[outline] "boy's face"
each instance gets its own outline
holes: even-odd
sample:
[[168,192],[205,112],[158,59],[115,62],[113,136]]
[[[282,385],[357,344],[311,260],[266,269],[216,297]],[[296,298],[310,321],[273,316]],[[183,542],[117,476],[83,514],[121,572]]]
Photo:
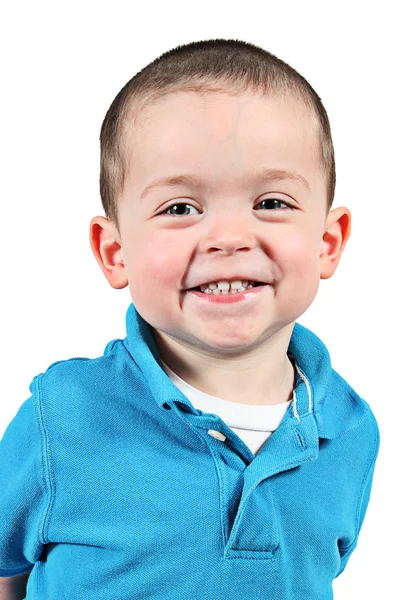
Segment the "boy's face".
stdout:
[[[139,116],[126,141],[129,154],[128,172],[119,208],[120,238],[114,234],[122,248],[118,281],[107,276],[114,288],[128,283],[135,308],[152,327],[183,344],[192,345],[208,355],[220,356],[227,350],[250,351],[289,326],[310,306],[317,292],[321,277],[330,277],[337,264],[326,273],[321,257],[327,225],[326,180],[318,159],[318,135],[314,120],[305,109],[293,102],[246,93],[234,97],[225,93],[201,94],[180,92],[168,96]],[[211,302],[207,296],[189,291],[198,285],[227,279],[257,280],[268,284],[232,303]],[[153,181],[182,175],[200,178],[202,182],[159,185],[145,194],[145,190]],[[298,174],[302,178],[266,179],[261,173],[267,169],[278,169]],[[178,206],[165,213],[171,204]]]

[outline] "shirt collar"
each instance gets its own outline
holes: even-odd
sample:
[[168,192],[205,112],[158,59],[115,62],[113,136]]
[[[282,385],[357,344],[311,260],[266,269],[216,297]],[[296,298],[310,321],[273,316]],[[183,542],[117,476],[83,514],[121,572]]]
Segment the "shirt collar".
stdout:
[[[354,391],[332,368],[328,351],[322,341],[312,331],[295,322],[287,353],[294,357],[297,373],[294,399],[290,408],[293,417],[299,419],[311,412],[315,419],[319,437],[331,439],[358,425],[361,421],[367,408]],[[180,402],[185,410],[196,415],[201,414],[168,377],[162,367],[160,357],[151,326],[140,316],[132,302],[128,309],[126,317],[127,336],[124,341],[125,346],[146,379],[157,404],[162,409],[174,402]]]

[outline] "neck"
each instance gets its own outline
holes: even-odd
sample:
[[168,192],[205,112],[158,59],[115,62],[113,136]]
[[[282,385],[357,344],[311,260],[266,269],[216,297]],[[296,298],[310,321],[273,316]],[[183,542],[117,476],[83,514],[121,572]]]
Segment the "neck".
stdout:
[[294,368],[287,355],[287,351],[293,328],[293,323],[265,341],[262,347],[257,348],[248,354],[231,358],[217,357],[197,351],[196,347],[185,344],[160,331],[154,330],[155,339],[161,357],[171,370],[190,385],[207,394],[232,402],[256,405],[272,405],[286,402],[292,399],[296,376]]

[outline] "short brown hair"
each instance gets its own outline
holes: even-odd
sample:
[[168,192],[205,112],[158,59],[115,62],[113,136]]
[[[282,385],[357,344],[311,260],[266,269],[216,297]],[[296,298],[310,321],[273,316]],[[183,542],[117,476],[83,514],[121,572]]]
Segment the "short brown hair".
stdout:
[[133,77],[116,96],[106,114],[100,133],[101,155],[100,188],[102,203],[106,216],[113,221],[119,231],[117,201],[123,190],[127,167],[124,137],[133,112],[150,104],[173,92],[180,91],[238,93],[251,90],[264,94],[288,93],[302,102],[315,116],[319,126],[320,162],[327,178],[327,211],[331,208],[334,197],[336,180],[334,150],[328,116],[320,98],[308,82],[293,68],[266,50],[244,41],[228,39],[214,39],[181,45],[161,55]]

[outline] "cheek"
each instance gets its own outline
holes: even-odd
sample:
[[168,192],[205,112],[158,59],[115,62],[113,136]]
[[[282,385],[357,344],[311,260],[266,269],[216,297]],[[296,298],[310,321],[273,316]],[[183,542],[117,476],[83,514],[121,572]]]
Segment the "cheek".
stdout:
[[309,294],[314,293],[318,288],[320,277],[320,267],[319,254],[320,243],[318,237],[311,232],[291,230],[282,235],[279,245],[276,245],[277,252],[276,256],[277,262],[282,272],[283,282],[293,286],[297,286],[300,294],[308,293]]
[[169,290],[177,290],[181,285],[181,281],[185,268],[185,259],[182,255],[182,246],[178,242],[166,237],[164,238],[156,234],[149,234],[140,245],[135,247],[134,253],[131,257],[131,264],[127,265],[129,282],[132,293],[140,300],[149,304],[153,303],[160,304],[164,301],[163,293]]
[[[310,228],[306,226],[304,229],[293,227],[281,232],[278,240],[275,245],[279,262],[283,262],[289,266],[293,266],[302,268],[305,263],[312,264],[315,260],[319,260],[320,236],[315,232],[314,227]],[[280,261],[280,257],[282,257],[283,261]]]
[[277,296],[279,315],[285,315],[289,322],[297,320],[307,309],[313,301],[318,291],[320,280],[319,245],[312,236],[304,235],[294,230],[286,240],[280,240],[284,243],[278,244],[276,259],[280,269],[278,291]]

